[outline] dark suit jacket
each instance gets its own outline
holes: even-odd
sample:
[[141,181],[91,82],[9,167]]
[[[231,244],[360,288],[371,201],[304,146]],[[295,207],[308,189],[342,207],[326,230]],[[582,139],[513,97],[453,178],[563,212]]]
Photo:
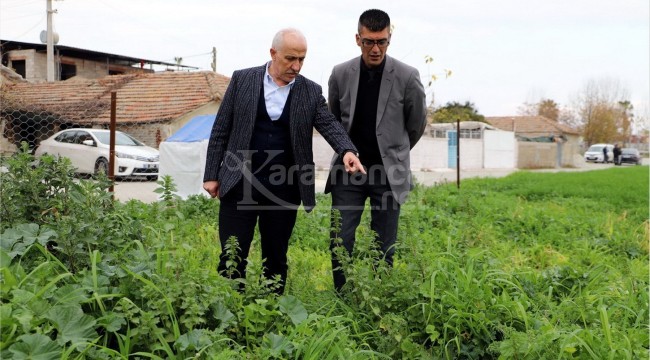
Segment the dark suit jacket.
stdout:
[[[410,167],[410,151],[416,144],[424,132],[426,124],[426,97],[418,70],[387,55],[381,82],[377,109],[376,128],[376,135],[384,167],[389,175],[389,181],[393,195],[399,203],[404,203],[412,185]],[[329,80],[329,94],[328,98],[330,110],[342,123],[347,131],[351,130],[357,100],[360,71],[360,58],[356,57],[334,67]],[[330,191],[331,186],[329,180],[326,185],[326,193]],[[338,160],[334,157],[332,165]],[[364,154],[359,154],[362,159]]]
[[[240,70],[234,72],[214,122],[208,146],[204,181],[218,180],[220,184],[220,195],[224,197],[242,178],[242,168],[244,161],[249,160],[245,150],[249,150],[263,83],[266,65],[257,67]],[[314,128],[325,138],[338,155],[347,150],[357,151],[342,125],[328,110],[321,86],[299,74],[291,90],[290,117],[290,135],[294,158],[298,169],[299,189],[302,203],[306,211],[310,211],[315,205],[315,193],[312,137]]]

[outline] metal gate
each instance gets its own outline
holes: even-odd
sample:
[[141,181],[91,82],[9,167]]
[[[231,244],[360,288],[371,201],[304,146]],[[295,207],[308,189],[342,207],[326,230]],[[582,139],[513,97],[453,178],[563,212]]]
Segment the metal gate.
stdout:
[[458,139],[458,135],[456,130],[447,130],[448,146],[448,168],[457,168],[457,155]]

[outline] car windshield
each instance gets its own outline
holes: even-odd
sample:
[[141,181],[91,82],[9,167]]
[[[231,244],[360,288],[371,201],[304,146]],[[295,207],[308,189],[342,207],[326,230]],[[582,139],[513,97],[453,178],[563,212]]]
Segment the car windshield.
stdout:
[[[124,133],[116,132],[115,145],[136,146],[144,146],[141,142]],[[97,137],[98,141],[109,146],[110,142],[110,132],[94,132],[93,134]]]
[[622,151],[623,154],[636,154],[637,152],[637,150],[633,148],[623,148]]
[[588,152],[601,152],[603,150],[603,146],[599,145],[592,145],[588,150]]

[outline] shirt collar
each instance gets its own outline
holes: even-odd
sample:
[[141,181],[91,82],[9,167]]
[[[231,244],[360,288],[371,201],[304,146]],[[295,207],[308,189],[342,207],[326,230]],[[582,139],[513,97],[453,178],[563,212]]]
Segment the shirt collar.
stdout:
[[380,65],[372,69],[367,67],[363,60],[363,58],[360,58],[360,67],[362,71],[373,72],[383,72],[386,62],[386,56],[385,56]]
[[273,78],[270,74],[269,72],[269,68],[271,64],[271,61],[268,61],[265,67],[265,77],[264,77],[267,84],[272,85],[278,88],[284,87],[287,86],[292,87],[295,82],[296,77],[290,82],[287,85],[281,86],[274,82]]

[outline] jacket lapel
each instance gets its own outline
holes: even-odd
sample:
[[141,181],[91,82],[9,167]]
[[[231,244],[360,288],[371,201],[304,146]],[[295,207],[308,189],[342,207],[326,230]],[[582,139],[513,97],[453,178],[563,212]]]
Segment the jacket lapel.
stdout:
[[347,82],[350,84],[350,97],[351,99],[349,117],[350,123],[344,126],[349,132],[353,124],[357,99],[359,82],[360,70],[360,61],[362,60],[352,61],[352,65],[348,69],[347,74],[347,78],[352,80]]
[[297,143],[296,140],[300,135],[305,125],[301,119],[305,119],[307,113],[303,106],[309,102],[307,101],[303,101],[302,97],[307,96],[306,92],[302,89],[304,85],[304,78],[300,75],[295,78],[295,81],[291,89],[290,94],[291,99],[290,106],[290,138],[295,152]]
[[249,87],[248,91],[244,90],[242,93],[246,94],[248,92],[249,96],[245,104],[241,105],[248,111],[245,111],[245,120],[248,126],[249,139],[252,135],[257,115],[257,111],[260,99],[260,94],[262,89],[266,64],[255,69],[251,75],[250,79],[245,86]]

